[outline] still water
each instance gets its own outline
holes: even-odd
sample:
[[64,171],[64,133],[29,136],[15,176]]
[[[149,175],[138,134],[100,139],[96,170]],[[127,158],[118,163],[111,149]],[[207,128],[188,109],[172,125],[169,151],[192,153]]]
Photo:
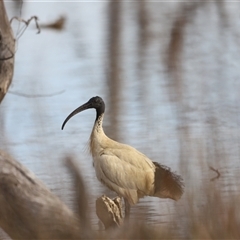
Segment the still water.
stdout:
[[[200,7],[188,21],[184,30],[184,39],[181,51],[181,76],[176,84],[170,77],[166,67],[166,52],[170,39],[171,28],[184,3],[150,3],[146,4],[147,32],[145,42],[140,41],[141,29],[138,22],[138,7],[136,2],[123,2],[121,6],[120,29],[120,51],[119,58],[120,84],[118,90],[119,106],[117,127],[118,131],[117,140],[131,145],[144,153],[152,159],[166,165],[183,176],[187,192],[204,179],[209,182],[214,173],[209,170],[210,165],[220,170],[221,176],[220,181],[224,190],[236,191],[236,186],[240,183],[237,177],[240,170],[239,102],[240,98],[239,43],[239,3],[227,3],[223,19],[216,4],[212,3]],[[94,210],[95,199],[105,193],[111,196],[110,192],[97,181],[88,150],[88,142],[96,112],[90,110],[82,113],[70,120],[62,132],[60,128],[63,121],[70,112],[93,96],[98,95],[105,99],[107,109],[104,125],[109,136],[116,136],[115,132],[111,131],[116,123],[111,121],[110,100],[111,90],[108,85],[107,78],[109,70],[109,2],[34,2],[26,1],[21,12],[14,2],[5,2],[9,18],[21,14],[22,19],[27,19],[34,15],[38,17],[41,25],[63,16],[67,19],[63,30],[43,29],[39,35],[33,23],[29,26],[17,43],[14,78],[11,87],[0,108],[1,148],[9,152],[19,161],[30,169],[56,194],[69,206],[73,207],[73,194],[70,175],[64,164],[64,156],[71,154],[78,163],[90,196],[89,202],[92,207],[92,222],[97,222]],[[133,208],[132,218],[143,218],[155,223],[166,222],[166,215],[173,216],[176,208],[181,206],[184,197],[178,202],[149,198],[142,199],[138,205]],[[20,27],[16,22],[12,25],[16,36]]]

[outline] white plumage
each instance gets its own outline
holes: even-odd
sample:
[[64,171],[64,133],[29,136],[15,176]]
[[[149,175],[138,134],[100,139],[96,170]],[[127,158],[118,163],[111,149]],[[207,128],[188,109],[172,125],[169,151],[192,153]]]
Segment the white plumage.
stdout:
[[148,196],[154,196],[162,198],[170,198],[176,200],[180,198],[183,193],[184,184],[181,177],[171,172],[170,169],[155,162],[153,162],[146,156],[134,148],[128,145],[119,143],[107,137],[104,132],[102,127],[102,123],[105,109],[105,105],[103,101],[100,97],[93,97],[86,103],[75,110],[67,117],[62,126],[62,130],[65,124],[71,117],[80,112],[89,108],[95,108],[97,113],[90,139],[90,151],[92,155],[97,178],[100,181],[110,189],[116,192],[120,196],[124,198],[127,203],[131,205],[136,204],[141,197]]

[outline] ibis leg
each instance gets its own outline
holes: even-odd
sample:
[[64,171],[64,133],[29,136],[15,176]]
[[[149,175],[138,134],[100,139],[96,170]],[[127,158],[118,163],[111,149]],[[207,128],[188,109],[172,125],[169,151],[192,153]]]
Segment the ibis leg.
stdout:
[[126,201],[128,200],[124,198],[125,212],[125,219],[129,219],[130,215],[130,205],[128,201]]

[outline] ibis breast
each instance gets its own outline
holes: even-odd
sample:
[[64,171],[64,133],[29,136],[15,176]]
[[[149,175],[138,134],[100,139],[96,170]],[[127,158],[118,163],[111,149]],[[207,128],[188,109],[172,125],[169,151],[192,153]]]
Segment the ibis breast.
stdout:
[[112,141],[112,147],[107,147],[103,148],[97,153],[93,154],[94,165],[96,173],[97,179],[104,184],[109,188],[127,199],[130,204],[134,204],[137,203],[139,198],[147,195],[151,195],[154,190],[154,177],[155,167],[151,160],[146,157],[146,156],[130,146]]

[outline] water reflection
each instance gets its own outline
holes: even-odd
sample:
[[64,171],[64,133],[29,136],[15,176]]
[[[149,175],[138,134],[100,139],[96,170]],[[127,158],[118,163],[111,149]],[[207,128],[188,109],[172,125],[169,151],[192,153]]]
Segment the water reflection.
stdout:
[[106,130],[107,135],[116,140],[119,140],[119,113],[121,94],[122,90],[121,89],[122,81],[120,71],[121,73],[121,31],[122,33],[121,24],[121,1],[109,1],[108,11],[109,15],[108,20],[109,28],[108,32],[109,36],[108,53],[107,83],[108,89],[106,89],[108,92],[108,104],[109,122],[109,126]]
[[[194,13],[190,14],[191,21],[187,21],[178,11],[180,3],[149,3],[142,1],[138,3],[121,2],[81,3],[37,3],[25,2],[23,8],[23,17],[37,15],[41,21],[47,22],[53,14],[66,16],[68,20],[64,30],[60,32],[45,30],[39,35],[35,35],[35,29],[30,27],[19,41],[16,57],[14,80],[10,91],[34,95],[43,95],[61,92],[61,94],[40,98],[28,98],[8,93],[0,109],[1,117],[0,121],[1,131],[0,141],[1,147],[11,153],[35,173],[71,207],[73,194],[71,180],[62,160],[67,152],[75,156],[84,175],[88,190],[92,193],[91,206],[94,210],[95,199],[103,193],[110,194],[96,179],[89,154],[85,151],[95,117],[95,111],[87,111],[72,120],[72,124],[63,132],[60,129],[62,122],[68,113],[93,96],[100,95],[105,99],[107,108],[105,126],[109,136],[135,147],[154,160],[166,165],[179,172],[186,181],[186,194],[194,195],[203,200],[198,187],[203,182],[211,186],[217,185],[222,192],[227,192],[226,197],[237,192],[238,178],[240,168],[239,157],[239,92],[240,86],[239,77],[238,30],[234,24],[239,8],[238,4],[225,10],[232,27],[226,28],[224,34],[218,34],[222,24],[214,3],[194,8]],[[145,198],[133,209],[133,219],[141,218],[150,219],[156,223],[168,221],[166,215],[170,217],[181,208],[186,196],[180,202],[174,203],[169,200]],[[219,170],[221,177],[214,182],[210,182],[213,172],[209,169],[209,165]],[[10,3],[6,2],[10,16],[17,13]],[[178,39],[172,32],[174,28],[178,30]],[[97,221],[93,209],[92,214],[93,223]],[[166,67],[173,64],[179,68]],[[169,61],[166,65],[167,53]]]

